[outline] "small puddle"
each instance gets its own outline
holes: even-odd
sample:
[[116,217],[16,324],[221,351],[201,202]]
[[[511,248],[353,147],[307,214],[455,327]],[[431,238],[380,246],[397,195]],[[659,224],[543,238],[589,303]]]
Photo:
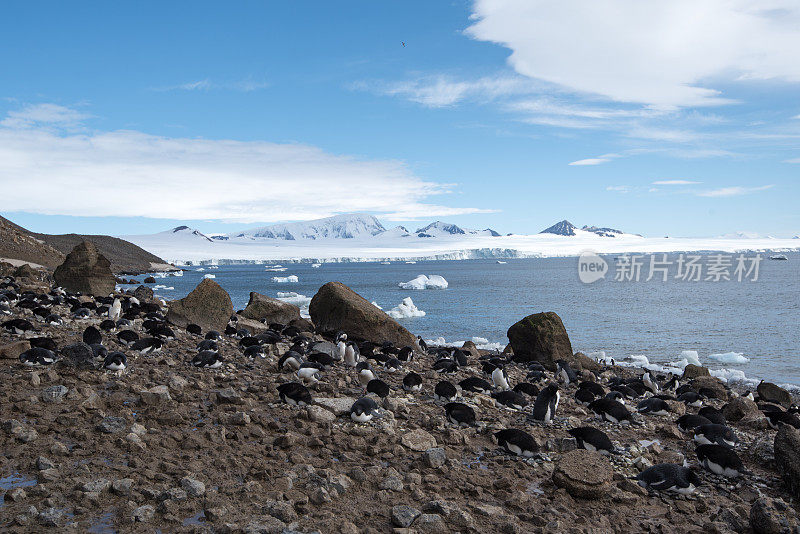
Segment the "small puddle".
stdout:
[[28,478],[24,475],[17,473],[12,474],[12,475],[0,478],[0,490],[3,494],[0,498],[0,510],[5,506],[5,493],[15,488],[23,488],[36,486],[37,482],[36,478]]
[[113,525],[114,512],[110,511],[101,515],[98,519],[93,522],[87,530],[88,533],[93,534],[116,534],[117,532]]

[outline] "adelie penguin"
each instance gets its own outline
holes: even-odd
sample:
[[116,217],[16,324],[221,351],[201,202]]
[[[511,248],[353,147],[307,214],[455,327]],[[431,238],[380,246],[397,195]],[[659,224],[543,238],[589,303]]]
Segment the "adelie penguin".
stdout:
[[556,411],[560,400],[560,393],[557,385],[553,383],[544,388],[538,395],[534,404],[532,416],[534,420],[541,421],[548,424],[555,418]]
[[690,406],[700,408],[703,404],[703,397],[698,393],[691,391],[690,392],[686,392],[678,396],[678,400]]
[[794,412],[778,410],[773,410],[769,411],[765,411],[764,414],[770,427],[776,430],[780,428],[780,426],[785,424],[793,427],[794,428],[800,429],[800,417]]
[[540,391],[538,387],[532,384],[526,382],[522,382],[514,385],[513,391],[517,392],[522,393],[529,396],[534,398],[538,395]]
[[641,486],[652,490],[673,492],[685,495],[693,493],[697,487],[702,484],[697,474],[687,467],[675,464],[664,463],[652,466],[640,473],[636,478]]
[[701,445],[715,444],[731,448],[735,447],[739,440],[732,429],[724,425],[710,423],[701,425],[694,428],[694,441]]
[[376,402],[372,398],[365,397],[356,401],[351,407],[350,414],[352,420],[357,423],[365,423],[370,421],[377,412],[378,407]]
[[302,364],[297,372],[297,376],[303,383],[314,384],[318,382],[321,377],[320,373],[322,365],[312,362],[306,362]]
[[367,393],[372,393],[376,395],[381,398],[386,398],[390,393],[390,386],[385,382],[379,379],[373,379],[367,384],[366,389]]
[[419,346],[423,352],[427,352],[428,351],[428,347],[426,342],[425,341],[421,336],[417,336],[417,342]]
[[191,363],[194,367],[210,369],[216,369],[222,366],[223,360],[219,353],[210,350],[206,350],[201,352],[192,359]]
[[509,390],[511,389],[508,378],[508,375],[504,367],[500,366],[501,367],[497,367],[493,370],[491,375],[493,384],[496,389],[503,390]]
[[384,367],[389,373],[393,373],[401,369],[402,369],[402,363],[399,359],[395,358],[391,358],[386,361]]
[[344,362],[347,367],[356,367],[358,363],[358,358],[359,354],[357,345],[352,342],[348,342],[345,346],[343,357]]
[[252,345],[246,348],[243,352],[244,356],[252,359],[261,358],[266,358],[266,354],[263,347],[257,344],[258,345]]
[[28,366],[45,366],[50,365],[55,362],[56,358],[55,354],[50,350],[39,347],[34,347],[20,354],[19,359],[22,364]]
[[398,359],[403,362],[412,362],[414,355],[413,348],[409,346],[401,348],[397,355]]
[[139,335],[135,332],[131,330],[127,329],[126,330],[120,331],[117,335],[117,339],[122,343],[126,345],[130,345],[139,339]]
[[359,383],[364,387],[372,380],[376,377],[369,363],[367,362],[361,362],[356,366],[356,370],[358,374]]
[[618,423],[624,420],[632,421],[632,415],[623,404],[613,400],[602,398],[603,399],[598,399],[589,404],[589,409],[590,409],[604,420],[614,423]]
[[528,405],[528,402],[524,395],[510,390],[503,390],[505,391],[492,392],[491,395],[496,403],[513,409],[522,410]]
[[297,382],[290,382],[279,385],[277,388],[280,400],[287,404],[301,406],[312,404],[313,400],[310,391],[303,385]]
[[410,392],[417,392],[421,391],[422,387],[422,377],[418,373],[411,371],[403,378],[403,390]]
[[34,329],[33,324],[26,320],[22,319],[12,319],[2,323],[2,327],[9,331],[18,335],[22,335]]
[[433,368],[437,372],[450,374],[458,371],[458,364],[453,360],[449,358],[440,358],[434,363]]
[[434,396],[437,400],[444,401],[451,401],[456,398],[458,393],[457,388],[453,384],[448,381],[441,381],[436,384],[434,391]]
[[723,425],[727,425],[727,421],[724,415],[721,411],[716,408],[712,406],[705,406],[698,411],[698,415],[705,417],[712,423]]
[[694,414],[685,414],[677,419],[676,422],[678,429],[685,433],[692,431],[697,427],[703,425],[712,424],[710,420],[702,416]]
[[110,353],[104,358],[103,365],[104,368],[111,371],[117,371],[117,372],[125,370],[127,366],[127,358],[125,354],[119,351],[115,351]]
[[566,385],[577,381],[577,376],[575,372],[565,360],[556,360],[557,367],[557,371],[556,375],[560,381],[562,381]]
[[445,405],[445,413],[448,421],[453,424],[461,426],[471,426],[475,424],[476,420],[476,415],[473,408],[463,403],[455,402],[451,402]]
[[642,381],[645,387],[651,392],[655,394],[659,392],[660,388],[657,382],[650,374],[650,372],[645,372],[642,377]]
[[191,323],[193,324],[188,324],[186,327],[187,332],[194,335],[202,335],[202,329],[199,325],[195,324]]
[[471,376],[459,382],[459,385],[463,391],[475,393],[481,393],[483,394],[491,392],[491,385],[487,381],[475,376]]
[[163,345],[162,340],[152,337],[144,338],[135,341],[129,345],[130,350],[137,351],[141,354],[145,355],[160,351]]
[[498,441],[498,445],[511,453],[526,458],[533,457],[540,448],[534,438],[528,433],[518,429],[506,429],[496,432],[494,435]]
[[303,360],[301,354],[292,350],[288,350],[278,361],[278,369],[283,370],[290,370],[295,371],[299,370]]
[[732,449],[716,444],[699,445],[695,451],[699,461],[702,466],[709,471],[715,474],[731,478],[747,473],[747,471],[737,453]]
[[654,397],[650,397],[640,402],[637,406],[637,411],[642,414],[662,416],[668,415],[671,411],[669,405],[663,400]]
[[596,395],[588,389],[582,388],[578,388],[574,396],[577,402],[583,405],[588,405],[596,399]]
[[616,453],[615,448],[607,435],[600,430],[590,426],[579,427],[568,430],[568,433],[576,439],[578,447],[591,451],[596,451],[605,454]]

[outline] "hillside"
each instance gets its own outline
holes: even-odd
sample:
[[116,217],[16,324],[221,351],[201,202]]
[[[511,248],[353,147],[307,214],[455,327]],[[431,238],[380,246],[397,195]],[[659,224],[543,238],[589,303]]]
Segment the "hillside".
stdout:
[[112,270],[116,273],[132,273],[152,270],[152,264],[165,264],[165,261],[134,244],[119,238],[103,235],[89,235],[71,234],[55,235],[34,233],[13,223],[7,219],[0,217],[0,257],[15,259],[36,263],[49,268],[54,268],[63,262],[65,255],[83,240],[92,241],[103,255],[110,261]]

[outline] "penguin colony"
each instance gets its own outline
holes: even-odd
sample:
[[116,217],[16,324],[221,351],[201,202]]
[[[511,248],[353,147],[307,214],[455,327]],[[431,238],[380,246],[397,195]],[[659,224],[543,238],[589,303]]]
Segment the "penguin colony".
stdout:
[[[214,373],[230,372],[240,365],[257,366],[278,357],[271,369],[277,393],[275,400],[293,407],[311,406],[329,371],[345,369],[358,395],[349,410],[350,425],[373,425],[386,414],[387,399],[408,395],[416,402],[439,406],[442,422],[455,429],[469,429],[491,437],[499,452],[526,462],[547,454],[540,436],[562,428],[574,439],[575,446],[610,456],[623,454],[631,444],[612,441],[607,432],[626,426],[633,428],[654,417],[662,424],[675,425],[695,452],[684,464],[665,463],[648,466],[633,478],[647,490],[690,495],[716,477],[730,480],[751,474],[737,451],[741,441],[726,420],[712,391],[695,391],[676,376],[658,376],[648,371],[639,376],[625,378],[616,368],[602,367],[597,371],[580,373],[561,359],[552,372],[537,362],[521,363],[507,355],[489,354],[478,356],[455,347],[428,347],[421,338],[416,347],[399,347],[350,339],[345,331],[327,339],[312,337],[292,325],[270,324],[258,334],[238,326],[238,316],[234,314],[223,332],[205,331],[197,325],[189,325],[179,337],[193,339],[195,352],[184,365]],[[130,294],[91,298],[68,294],[58,287],[46,293],[23,291],[12,277],[0,279],[0,327],[12,338],[27,339],[32,347],[18,356],[21,368],[47,368],[68,357],[53,339],[38,334],[42,327],[68,325],[81,331],[79,340],[91,347],[93,368],[119,380],[142,358],[153,358],[167,350],[177,337],[158,302],[141,302]],[[800,410],[794,405],[787,408],[760,401],[758,405],[773,429],[786,424],[800,429]],[[484,399],[511,413],[516,425],[496,430],[482,416]],[[559,410],[566,396],[587,415],[580,424],[570,426]],[[673,417],[675,402],[685,405],[686,415]],[[414,361],[416,371],[407,368]]]

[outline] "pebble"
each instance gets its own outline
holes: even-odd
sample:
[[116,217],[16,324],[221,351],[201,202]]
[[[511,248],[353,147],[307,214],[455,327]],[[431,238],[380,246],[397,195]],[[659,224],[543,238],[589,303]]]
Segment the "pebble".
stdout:
[[150,521],[154,517],[155,513],[155,508],[151,505],[144,505],[135,509],[132,513],[132,518],[134,522],[142,522],[142,523]]
[[102,432],[107,434],[111,434],[118,433],[124,431],[127,427],[127,423],[123,418],[119,417],[111,416],[106,416],[98,425],[98,430]]
[[391,514],[391,520],[393,525],[397,527],[404,528],[409,528],[421,514],[419,510],[410,506],[404,505],[397,505],[392,507]]
[[186,492],[188,496],[193,497],[199,497],[205,494],[206,490],[204,483],[194,478],[188,477],[184,477],[181,481],[181,486]]

